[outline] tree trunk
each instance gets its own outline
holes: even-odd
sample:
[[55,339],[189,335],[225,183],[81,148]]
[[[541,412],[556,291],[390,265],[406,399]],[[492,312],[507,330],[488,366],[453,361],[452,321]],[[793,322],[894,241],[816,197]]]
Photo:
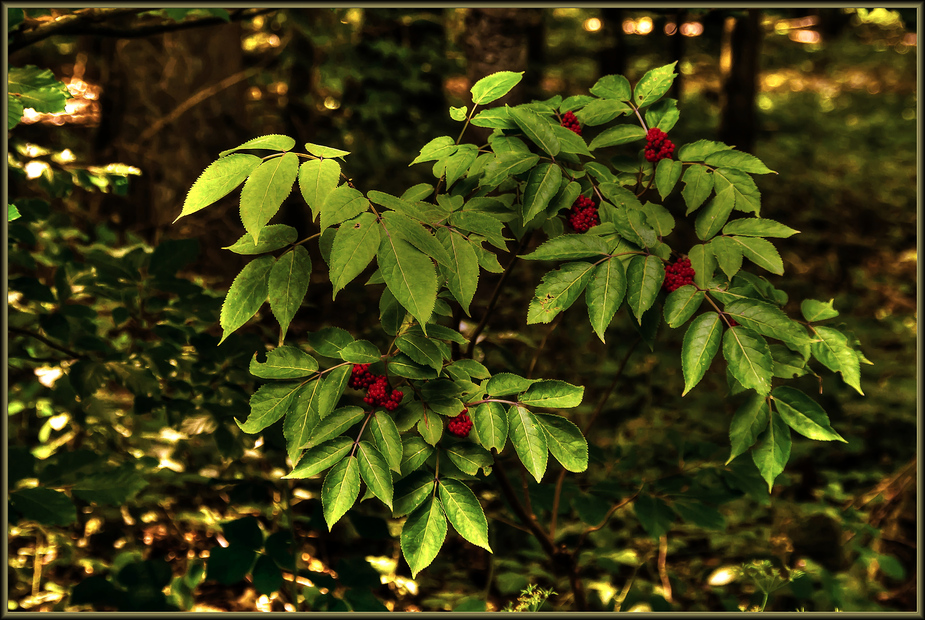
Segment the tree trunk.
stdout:
[[753,151],[757,130],[757,121],[755,105],[758,84],[760,51],[763,34],[760,23],[760,9],[748,9],[746,17],[742,19],[728,17],[725,22],[720,64],[722,82],[720,124],[718,133],[720,141],[736,146],[740,150],[748,152]]

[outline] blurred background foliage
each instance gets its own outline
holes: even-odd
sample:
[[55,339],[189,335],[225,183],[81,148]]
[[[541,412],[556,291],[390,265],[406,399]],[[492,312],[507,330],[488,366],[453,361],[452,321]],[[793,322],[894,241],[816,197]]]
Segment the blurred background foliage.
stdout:
[[[831,299],[875,366],[864,366],[862,398],[833,376],[806,379],[848,445],[796,440],[788,467],[770,496],[746,456],[725,467],[728,421],[735,410],[723,377],[710,375],[684,400],[678,354],[682,334],[662,328],[658,347],[637,346],[631,319],[619,317],[603,346],[574,310],[550,326],[524,326],[524,311],[543,266],[519,263],[478,354],[490,370],[530,373],[588,386],[579,416],[588,416],[625,357],[633,352],[594,432],[590,471],[566,478],[559,537],[569,546],[646,481],[668,494],[695,485],[719,506],[717,512],[676,522],[660,541],[649,536],[632,501],[615,511],[608,524],[582,538],[584,577],[592,610],[735,610],[760,606],[770,582],[743,562],[766,561],[805,573],[770,593],[766,610],[873,611],[914,609],[916,580],[917,64],[917,9],[358,9],[162,10],[113,16],[110,34],[72,33],[31,41],[27,35],[68,10],[10,9],[9,66],[50,68],[72,94],[63,113],[26,112],[8,139],[9,200],[22,216],[8,227],[9,273],[9,610],[166,609],[205,610],[496,610],[534,598],[533,586],[561,593],[533,601],[542,609],[570,609],[569,584],[556,579],[534,539],[522,531],[489,485],[482,496],[491,522],[493,557],[455,538],[415,582],[400,558],[391,517],[365,504],[327,534],[314,481],[284,484],[285,456],[278,427],[255,437],[240,434],[231,419],[245,417],[254,383],[245,368],[250,353],[276,341],[270,324],[258,321],[216,348],[219,302],[246,258],[222,251],[243,233],[232,197],[173,226],[188,187],[219,152],[255,136],[277,132],[351,151],[344,169],[360,189],[398,193],[432,177],[428,166],[407,166],[428,139],[458,131],[446,108],[468,104],[469,85],[495,69],[527,71],[511,102],[584,93],[602,74],[625,73],[632,83],[650,68],[679,60],[674,91],[683,115],[670,136],[677,145],[703,138],[722,140],[754,153],[779,174],[760,177],[763,213],[803,233],[777,243],[788,272],[773,283],[790,294],[792,317],[802,298]],[[315,272],[307,301],[289,332],[299,334],[333,324],[372,339],[379,309],[359,286],[331,301],[326,274]],[[243,535],[259,558],[251,574],[205,567],[210,555]],[[41,486],[64,490],[74,502],[35,519],[24,502]],[[278,218],[311,235],[313,225],[295,196]],[[551,517],[551,484],[527,485],[537,516]],[[480,313],[498,276],[485,274],[473,307]],[[485,140],[474,128],[465,139]]]

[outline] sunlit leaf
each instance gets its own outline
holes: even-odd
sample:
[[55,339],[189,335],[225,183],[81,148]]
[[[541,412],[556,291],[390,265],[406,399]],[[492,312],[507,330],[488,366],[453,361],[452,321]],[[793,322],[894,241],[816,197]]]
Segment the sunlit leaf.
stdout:
[[214,203],[231,192],[243,182],[261,165],[261,159],[253,155],[245,154],[236,154],[220,159],[210,164],[191,187],[186,197],[180,215],[173,221],[175,222],[182,217],[196,212]]
[[321,497],[324,517],[330,531],[337,522],[354,504],[359,494],[360,482],[360,466],[356,456],[348,456],[332,468],[325,477],[321,492]]
[[480,503],[472,491],[464,483],[452,479],[442,478],[439,483],[439,495],[447,518],[457,532],[470,542],[491,552],[488,540],[488,524]]
[[254,237],[255,245],[259,240],[259,235],[261,231],[278,211],[284,201],[290,194],[298,173],[298,156],[293,153],[287,153],[282,156],[265,161],[252,172],[245,183],[241,193],[240,209],[241,219],[246,231]]
[[273,256],[262,256],[250,261],[235,278],[226,296],[222,306],[220,317],[220,323],[223,329],[223,334],[219,345],[232,333],[253,317],[267,299],[269,290],[268,281],[270,272],[276,261]]

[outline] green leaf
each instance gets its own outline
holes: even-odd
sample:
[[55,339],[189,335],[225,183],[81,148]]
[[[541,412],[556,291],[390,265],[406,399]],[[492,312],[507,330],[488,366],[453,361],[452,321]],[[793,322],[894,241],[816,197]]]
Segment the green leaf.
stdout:
[[637,256],[630,259],[626,274],[627,284],[626,301],[636,318],[641,325],[643,315],[653,304],[664,280],[665,273],[662,261],[656,256]]
[[244,181],[253,172],[261,165],[261,158],[247,154],[236,154],[218,160],[209,165],[195,182],[188,192],[180,214],[174,221],[175,222],[182,217],[196,212],[214,203],[228,194]]
[[[75,522],[77,518],[76,508],[72,500],[65,493],[42,487],[24,488],[10,493],[9,499],[10,505],[17,510],[23,519],[35,521],[44,525],[67,526]],[[11,517],[11,526],[13,521]]]
[[828,302],[824,302],[808,299],[801,302],[801,312],[805,320],[809,322],[813,322],[825,320],[839,316],[839,313],[835,310],[833,305],[834,299],[830,299]]
[[473,476],[477,474],[479,468],[483,468],[487,471],[493,463],[492,455],[484,448],[474,443],[466,442],[458,442],[450,445],[445,448],[445,453],[451,462],[463,472],[468,475]]
[[558,125],[550,125],[553,131],[560,144],[560,154],[579,154],[588,156],[593,158],[584,139],[580,136],[569,129]]
[[392,510],[393,488],[392,479],[388,464],[380,452],[369,441],[360,441],[356,457],[359,464],[359,470],[363,480],[372,493]]
[[791,428],[807,438],[820,441],[839,441],[847,443],[832,427],[828,417],[822,407],[801,391],[791,387],[781,386],[774,389],[771,393],[777,411],[780,416]]
[[731,150],[721,150],[706,156],[704,162],[711,166],[739,170],[750,173],[759,174],[766,174],[774,172],[756,157],[747,153]]
[[424,502],[427,498],[433,496],[435,479],[432,473],[421,471],[416,471],[396,483],[393,513],[394,518],[409,514]]
[[292,472],[282,477],[284,479],[302,479],[309,478],[318,474],[339,462],[345,457],[352,447],[354,442],[351,438],[344,436],[339,436],[326,441],[306,451]]
[[700,211],[695,220],[695,231],[697,235],[701,240],[705,241],[709,240],[717,234],[728,220],[734,206],[734,198],[731,191],[726,190],[722,191],[718,191],[714,197],[705,208]]
[[680,114],[677,108],[677,100],[673,99],[662,99],[645,112],[645,120],[649,128],[658,128],[667,133],[673,128],[679,119]]
[[370,205],[367,199],[357,190],[345,184],[338,187],[328,194],[321,211],[320,225],[322,231],[330,227],[352,219],[368,210]]
[[422,570],[430,565],[443,545],[447,531],[447,521],[440,501],[435,495],[430,501],[423,504],[414,510],[407,518],[402,528],[400,540],[403,555],[411,570],[413,579]]
[[320,379],[310,379],[298,394],[285,416],[283,427],[283,435],[286,441],[287,453],[291,460],[297,461],[302,448],[309,440],[320,420],[318,409],[318,396],[324,381]]
[[305,146],[306,150],[311,154],[323,158],[332,158],[343,157],[350,154],[350,152],[326,146],[310,143],[306,143]]
[[389,362],[389,372],[397,376],[410,379],[416,379],[425,380],[437,378],[437,373],[434,369],[415,363],[408,355],[401,354],[393,357]]
[[446,279],[446,286],[465,312],[469,316],[469,307],[478,286],[479,267],[477,255],[470,242],[463,236],[444,228],[437,230],[437,238],[445,249],[449,257],[449,263],[441,266],[441,271]]
[[490,396],[499,397],[519,393],[524,391],[539,380],[527,379],[514,374],[501,372],[494,375],[489,379],[485,386],[486,390]]
[[317,410],[319,415],[322,420],[332,413],[348,384],[351,374],[351,367],[347,365],[343,365],[332,369],[324,379],[318,395]]
[[717,192],[726,191],[732,192],[735,200],[735,209],[740,211],[751,212],[758,214],[760,210],[760,193],[752,178],[746,173],[737,170],[721,169],[716,169],[713,173],[715,188]]
[[269,274],[276,261],[272,256],[262,256],[250,261],[235,278],[224,300],[220,315],[220,322],[223,332],[219,345],[231,334],[254,316],[266,300],[269,292],[268,283]]
[[558,155],[560,151],[559,141],[551,127],[549,121],[528,109],[521,106],[509,108],[509,113],[521,131],[532,141],[551,157]]
[[19,96],[10,94],[8,96],[8,130],[10,130],[18,124],[22,118],[24,110],[22,102]]
[[369,428],[378,449],[388,463],[389,468],[399,474],[403,451],[402,441],[394,421],[391,416],[378,410],[370,420]]
[[395,236],[406,241],[425,254],[434,259],[442,265],[450,265],[450,257],[443,245],[418,222],[400,213],[393,211],[388,211],[382,215],[383,234]]
[[712,312],[707,312],[694,319],[684,336],[681,355],[682,369],[685,381],[683,396],[696,386],[709,368],[715,355],[719,348],[722,334],[722,324],[718,313]]
[[454,212],[450,217],[449,223],[453,226],[467,232],[474,233],[486,237],[489,243],[502,250],[506,250],[506,243],[507,239],[503,236],[503,231],[504,223],[494,216],[489,214],[469,211],[463,211],[461,212]]
[[475,433],[482,446],[488,450],[493,449],[500,453],[503,449],[508,435],[508,424],[502,403],[490,402],[480,404],[469,412],[472,420]]
[[273,559],[266,555],[261,554],[257,559],[252,571],[252,576],[255,590],[262,595],[270,595],[276,592],[282,588],[284,582],[281,570]]
[[399,337],[395,340],[396,347],[414,361],[420,364],[432,367],[435,371],[439,372],[443,365],[443,356],[437,344],[433,341],[425,337],[411,334],[406,334]]
[[466,106],[457,107],[451,106],[449,109],[449,114],[452,120],[459,122],[465,121],[468,111]]
[[594,265],[586,262],[573,262],[560,265],[559,269],[550,272],[543,276],[541,283],[536,290],[535,295],[528,308],[527,324],[548,323],[557,315],[572,305],[578,298],[590,280],[594,272]]
[[434,448],[421,437],[407,435],[403,438],[402,447],[401,476],[406,476],[410,473],[418,469],[430,456],[433,452]]
[[271,134],[250,140],[237,147],[221,152],[218,157],[222,158],[239,150],[254,149],[277,151],[289,151],[295,146],[296,140],[288,136],[277,134]]
[[336,327],[327,327],[315,332],[311,333],[307,335],[307,339],[310,346],[321,356],[340,359],[340,350],[354,340],[353,336],[344,329]]
[[226,547],[215,547],[211,549],[207,567],[206,580],[214,580],[223,585],[231,585],[242,581],[252,569],[257,552],[242,545],[230,545]]
[[520,396],[519,401],[525,405],[530,406],[557,408],[570,408],[578,406],[581,402],[584,391],[584,387],[572,385],[566,382],[557,380],[540,380],[533,384]]
[[300,307],[307,291],[311,274],[311,260],[307,250],[302,246],[296,246],[278,259],[271,269],[268,278],[268,293],[270,308],[280,325],[281,332],[280,341],[282,341],[294,316]]
[[773,361],[773,376],[788,379],[803,376],[807,374],[806,361],[801,354],[794,352],[782,345],[775,344],[770,346],[771,353]]
[[612,127],[597,135],[591,142],[588,148],[591,150],[629,143],[644,138],[647,133],[639,125],[624,124]]
[[332,298],[366,268],[375,256],[380,244],[380,227],[374,215],[368,212],[364,212],[354,219],[344,222],[337,230],[331,252],[330,261],[330,272],[333,288],[333,294]]
[[16,206],[12,204],[8,204],[8,222],[13,221],[21,217],[21,215]]
[[250,398],[250,413],[245,423],[243,424],[235,420],[240,429],[246,433],[255,434],[268,427],[280,419],[289,411],[304,385],[297,382],[288,382],[284,383],[275,383],[262,385]]
[[758,266],[778,275],[783,275],[784,270],[782,261],[780,256],[773,244],[765,239],[758,237],[729,237],[741,246],[742,254],[752,262]]
[[658,539],[667,534],[671,526],[673,520],[672,511],[662,499],[647,494],[643,494],[638,497],[633,504],[634,510],[637,518],[645,531],[654,539]]
[[681,500],[677,500],[672,503],[671,508],[685,521],[701,528],[719,530],[724,530],[726,527],[726,521],[720,512],[715,508],[698,501]]
[[774,220],[753,217],[751,218],[742,218],[731,221],[724,227],[723,232],[726,235],[737,235],[749,237],[769,237],[786,238],[791,236],[800,232]]
[[663,310],[664,316],[667,323],[671,328],[676,328],[685,323],[699,308],[704,297],[704,292],[699,290],[692,285],[685,285],[668,294]]
[[743,326],[738,326],[727,329],[723,337],[723,352],[731,373],[744,387],[754,389],[761,395],[767,395],[771,389],[772,367],[772,360],[767,343],[762,336]]
[[310,449],[332,438],[340,435],[363,419],[366,415],[362,408],[355,406],[347,406],[335,410],[328,415],[315,426],[310,438],[301,448]]
[[529,473],[536,479],[537,483],[541,482],[544,473],[546,469],[548,457],[548,450],[545,432],[534,414],[524,407],[517,405],[512,405],[508,411],[508,420],[509,436],[517,454]]
[[790,456],[791,448],[791,436],[790,429],[780,415],[772,415],[769,425],[759,437],[757,443],[752,451],[752,457],[763,479],[767,482],[769,493],[772,489],[775,478],[783,471]]
[[253,237],[249,234],[245,234],[232,245],[222,248],[241,255],[252,255],[261,254],[277,250],[295,242],[297,238],[297,230],[289,226],[281,224],[267,225],[261,232],[259,243],[255,243]]
[[545,414],[536,414],[536,418],[540,423],[546,435],[548,449],[566,470],[577,473],[587,470],[588,464],[588,443],[577,426],[562,416]]
[[523,203],[523,222],[525,226],[537,215],[546,209],[550,201],[558,192],[562,177],[561,168],[555,164],[541,164],[534,168],[529,175],[524,192]]
[[305,377],[314,373],[318,368],[318,362],[309,354],[293,346],[282,346],[267,352],[267,362],[263,363],[258,362],[256,352],[250,362],[249,370],[252,375],[265,379],[289,379]]
[[458,147],[452,138],[448,136],[442,136],[433,139],[426,144],[421,148],[420,153],[409,165],[430,161],[437,161],[454,154]]
[[479,154],[476,145],[464,144],[459,146],[458,150],[446,159],[446,186],[448,190],[456,181],[463,177]]
[[500,71],[491,74],[480,79],[471,87],[470,91],[472,95],[473,102],[476,106],[490,103],[506,95],[515,86],[521,81],[524,72]]
[[840,372],[845,383],[854,388],[859,394],[864,395],[860,385],[860,360],[857,353],[850,347],[846,336],[837,330],[826,326],[815,326],[813,329],[817,338],[822,341],[812,342],[811,349],[813,356],[833,372]]
[[663,200],[670,194],[681,177],[683,170],[683,165],[681,162],[666,158],[659,161],[656,167],[655,176],[655,186]]
[[526,260],[571,260],[585,258],[605,256],[609,254],[609,244],[599,237],[577,234],[573,235],[563,235],[548,240],[530,254],[519,256]]
[[630,112],[631,110],[627,104],[615,100],[599,99],[590,102],[575,114],[576,118],[584,125],[591,126],[601,125],[611,121],[619,115],[625,112]]
[[685,185],[681,193],[687,206],[686,215],[689,215],[700,207],[710,194],[713,189],[714,183],[714,179],[712,171],[708,167],[701,165],[692,165],[683,173],[682,180]]
[[604,98],[615,99],[621,101],[630,101],[632,96],[632,90],[629,82],[623,75],[607,75],[600,78],[590,90],[590,93],[598,97]]
[[667,209],[661,205],[647,202],[643,207],[643,211],[645,215],[646,221],[655,231],[658,236],[663,237],[669,235],[675,226],[675,219]]
[[707,248],[713,253],[719,266],[730,280],[740,270],[743,258],[741,246],[732,239],[724,236],[714,238],[707,244]]
[[468,541],[491,552],[488,540],[488,524],[480,503],[472,491],[463,483],[456,480],[443,478],[439,483],[439,495],[447,517],[449,521],[457,531]]
[[283,202],[290,194],[298,173],[298,156],[293,153],[286,153],[281,157],[277,157],[264,162],[253,171],[247,179],[241,193],[240,209],[241,219],[246,231],[253,236],[255,244],[259,241],[259,234],[262,229],[279,210]]
[[379,267],[386,284],[399,303],[424,327],[433,312],[436,299],[437,289],[436,271],[431,259],[407,242],[394,236],[383,235],[377,255]]
[[360,466],[356,456],[348,456],[332,468],[325,477],[321,492],[323,514],[330,531],[336,523],[354,504],[359,494],[360,482]]
[[650,70],[644,74],[642,78],[638,81],[634,90],[633,100],[639,108],[652,104],[667,92],[675,78],[674,68],[677,63],[677,60],[669,65]]
[[[418,422],[417,429],[423,439],[429,444],[433,446],[439,442],[443,434],[444,423],[442,417],[431,409],[429,410],[425,408],[421,418]],[[453,407],[457,413],[461,410],[461,406],[457,408]]]
[[720,142],[705,140],[700,140],[693,143],[681,146],[678,152],[678,159],[683,162],[703,161],[712,154],[720,151],[729,150],[733,148]]
[[780,340],[794,347],[802,347],[810,344],[811,340],[803,327],[791,319],[776,306],[766,302],[750,299],[742,299],[726,304],[724,310],[740,324],[751,329],[760,334]]
[[[604,334],[624,298],[627,285],[626,273],[622,261],[616,258],[611,258],[596,267],[593,276],[586,289],[586,304],[588,308],[590,324],[600,339],[604,343]],[[567,237],[576,237],[582,239],[592,239],[592,237],[570,235]]]
[[518,153],[499,155],[486,168],[485,173],[480,182],[480,187],[492,187],[498,185],[511,176],[525,172],[534,166],[539,160],[539,156],[529,153]]
[[341,168],[337,162],[328,159],[320,160],[315,159],[304,162],[299,169],[298,179],[300,190],[304,200],[312,210],[313,220],[317,220],[318,216],[321,212],[327,198],[333,190],[337,187],[340,180]]
[[503,107],[482,110],[471,119],[470,123],[475,126],[489,128],[512,129],[517,127],[516,123],[511,119],[509,112],[509,108]]
[[716,261],[714,256],[706,244],[699,244],[690,249],[688,256],[691,262],[691,267],[695,271],[694,282],[697,286],[703,289],[709,288],[709,284],[712,279],[716,266]]
[[339,353],[341,358],[345,361],[355,364],[374,363],[380,361],[381,355],[379,349],[371,342],[367,340],[357,340],[347,345],[341,349]]
[[18,93],[31,90],[38,90],[44,88],[56,86],[64,86],[64,84],[58,80],[50,69],[42,69],[33,65],[28,65],[21,67],[9,67],[8,74],[8,88],[10,93]]
[[738,456],[742,454],[755,444],[759,435],[764,431],[770,421],[770,410],[766,397],[755,393],[749,396],[748,400],[739,407],[731,420],[729,434],[731,446],[730,455],[725,464],[727,465]]
[[424,199],[433,192],[434,188],[432,185],[425,183],[419,183],[407,189],[400,198],[401,200],[413,202]]

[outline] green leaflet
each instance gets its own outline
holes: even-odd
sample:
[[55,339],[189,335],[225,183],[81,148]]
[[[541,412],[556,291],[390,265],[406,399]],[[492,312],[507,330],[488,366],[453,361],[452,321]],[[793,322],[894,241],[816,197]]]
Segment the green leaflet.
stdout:
[[340,436],[327,441],[305,452],[292,472],[282,477],[284,479],[300,479],[309,478],[318,474],[341,461],[350,450],[354,442],[350,437]]
[[705,140],[700,140],[689,144],[681,146],[678,152],[678,160],[683,162],[704,161],[710,154],[725,150],[729,150],[733,148],[720,142]]
[[340,359],[340,350],[348,344],[354,341],[353,336],[344,329],[336,327],[327,327],[315,332],[307,334],[308,343],[320,356]]
[[468,475],[473,476],[477,474],[479,468],[483,468],[486,471],[490,470],[493,460],[491,454],[485,449],[480,446],[470,442],[458,442],[449,445],[445,448],[444,452],[451,462],[463,472]]
[[446,185],[447,189],[451,188],[453,184],[467,173],[469,168],[478,156],[478,150],[475,145],[467,144],[459,145],[457,152],[447,158],[445,171],[446,177]]
[[835,310],[833,305],[834,299],[830,299],[828,302],[824,302],[808,299],[801,302],[801,312],[805,320],[809,322],[813,322],[825,320],[839,316],[839,312]]
[[581,154],[589,157],[594,158],[583,138],[570,130],[559,125],[550,125],[553,131],[560,144],[560,154]]
[[677,60],[673,63],[647,71],[637,83],[634,90],[633,99],[637,107],[642,108],[655,102],[668,91],[676,76],[674,70]]
[[671,507],[684,521],[695,525],[700,528],[722,530],[726,529],[726,521],[722,514],[715,508],[698,501],[682,500],[673,501]]
[[654,127],[658,128],[667,133],[675,126],[680,117],[680,113],[677,107],[677,100],[668,98],[659,101],[645,112],[645,117],[646,123],[650,128]]
[[765,239],[758,237],[729,237],[741,246],[742,254],[756,265],[778,275],[783,275],[784,271],[783,264],[780,256],[773,244]]
[[350,154],[350,152],[335,148],[311,143],[306,143],[304,146],[308,153],[323,158],[342,158],[345,156]]
[[480,127],[490,128],[513,129],[517,127],[508,112],[509,108],[493,108],[482,110],[471,119],[471,124]]
[[694,285],[684,285],[672,292],[667,296],[663,310],[664,317],[667,324],[672,328],[676,328],[683,324],[699,309],[704,297],[704,292],[699,290]]
[[254,316],[266,300],[268,295],[268,280],[271,269],[276,262],[273,256],[262,256],[249,262],[235,278],[224,300],[220,315],[220,323],[223,329],[223,334],[219,345],[231,334]]
[[432,496],[434,492],[435,479],[432,474],[422,471],[417,471],[395,483],[393,517],[399,517],[408,514],[422,504],[427,498]]
[[340,357],[345,361],[355,364],[374,363],[380,361],[381,355],[378,348],[371,342],[367,340],[358,340],[348,344],[339,351]]
[[626,275],[627,283],[626,302],[641,325],[643,315],[653,304],[664,280],[665,274],[663,262],[657,256],[635,256],[630,260]]
[[794,352],[782,345],[775,344],[770,346],[771,353],[773,361],[773,376],[788,379],[807,375],[806,362],[801,354]]
[[244,143],[237,147],[221,152],[218,157],[222,158],[232,153],[240,150],[251,149],[278,151],[289,151],[295,146],[296,140],[288,136],[277,134],[272,134],[252,139]]
[[640,210],[644,207],[637,197],[631,191],[619,184],[614,182],[602,182],[599,188],[604,197],[614,205],[618,207],[625,207],[629,210],[637,209]]
[[516,153],[499,155],[486,167],[484,176],[480,180],[479,187],[493,187],[498,185],[511,176],[522,173],[534,167],[539,162],[539,156],[527,152],[525,153]]
[[632,111],[625,103],[615,100],[598,99],[590,102],[574,114],[583,125],[592,126],[600,125],[609,122],[622,113]]
[[476,106],[490,103],[506,95],[515,86],[522,80],[523,72],[501,71],[490,74],[480,79],[471,87],[470,91],[472,95],[473,102]]
[[319,416],[323,420],[332,412],[347,386],[351,373],[351,366],[345,365],[330,370],[329,374],[324,379],[318,396],[317,409]]
[[436,271],[430,259],[407,242],[391,235],[385,234],[382,238],[377,255],[379,267],[386,285],[395,297],[412,315],[427,332],[425,326],[433,311],[436,299],[437,289]]
[[525,405],[539,407],[562,408],[571,408],[579,405],[583,397],[584,387],[572,385],[566,382],[558,380],[541,380],[530,385],[524,393],[520,395],[518,400]]
[[584,258],[607,256],[609,252],[609,244],[600,237],[578,234],[569,234],[552,238],[545,242],[529,254],[519,256],[526,260],[572,260]]
[[271,269],[268,278],[268,293],[270,308],[280,325],[280,343],[284,340],[289,324],[301,305],[307,291],[312,269],[311,260],[307,250],[302,246],[296,246],[278,259]]
[[576,301],[590,280],[594,270],[594,264],[581,262],[564,263],[557,269],[546,274],[537,288],[533,299],[528,307],[527,324],[548,323],[558,314],[566,309]]
[[187,195],[180,214],[174,221],[175,222],[182,217],[196,212],[214,203],[228,194],[244,181],[261,164],[261,159],[253,155],[245,154],[236,154],[218,160],[209,165],[192,186]]
[[683,166],[682,162],[667,158],[659,161],[656,167],[655,176],[655,185],[663,201],[669,195],[676,185],[682,174],[683,170]]
[[298,156],[293,153],[287,153],[282,156],[265,161],[256,168],[248,177],[241,192],[240,211],[241,219],[246,231],[253,236],[255,244],[259,241],[259,235],[261,231],[278,211],[284,201],[290,194],[298,173]]
[[274,251],[295,242],[297,238],[297,231],[290,226],[279,224],[267,225],[262,231],[259,243],[255,244],[252,236],[248,234],[243,235],[233,245],[222,248],[241,255],[255,255]]
[[724,311],[738,322],[760,334],[783,341],[791,346],[799,348],[810,344],[811,340],[803,327],[791,319],[776,306],[766,302],[750,299],[742,299],[726,304]]
[[523,203],[523,222],[525,226],[537,215],[546,209],[551,199],[557,194],[562,178],[562,170],[557,164],[542,164],[535,167],[529,174],[524,192]]
[[472,211],[462,211],[451,214],[449,222],[451,225],[464,231],[484,236],[492,245],[506,251],[506,239],[503,235],[504,223],[494,216],[489,214]]
[[763,479],[767,482],[769,493],[772,489],[774,480],[783,471],[790,456],[791,448],[791,438],[790,429],[779,415],[771,415],[770,424],[759,437],[757,443],[752,450],[752,457]]
[[548,449],[566,470],[577,473],[585,471],[588,466],[588,443],[577,426],[562,416],[545,414],[536,414],[536,418],[540,423],[546,435]]
[[431,563],[436,556],[443,544],[447,533],[447,522],[440,499],[435,496],[429,501],[424,503],[413,511],[408,517],[403,526],[400,539],[402,552],[414,577]]
[[716,168],[713,173],[716,192],[731,191],[735,200],[735,209],[741,211],[752,212],[758,215],[760,208],[760,193],[752,178],[746,173],[736,170]]
[[588,148],[592,150],[628,143],[645,138],[646,132],[640,126],[632,124],[625,124],[612,127],[600,133],[593,139]]
[[364,212],[354,219],[344,222],[337,230],[331,252],[330,261],[330,272],[333,288],[332,299],[336,297],[337,293],[362,272],[369,264],[375,256],[380,244],[380,227],[373,213]]
[[716,262],[715,258],[706,244],[700,244],[691,248],[688,257],[690,259],[692,268],[695,272],[694,283],[702,289],[710,288],[709,285],[716,267]]
[[751,218],[742,218],[729,222],[723,229],[724,235],[734,235],[760,237],[769,237],[786,238],[798,233],[798,231],[773,220],[755,217]]
[[466,315],[470,317],[469,306],[478,287],[479,265],[476,253],[468,239],[461,235],[446,228],[440,228],[437,232],[437,238],[447,252],[449,262],[441,265],[441,271],[446,279],[446,286],[454,297],[459,303]]
[[331,532],[335,523],[353,506],[359,494],[360,482],[360,468],[356,456],[348,456],[332,468],[325,477],[321,494],[324,518]]
[[750,173],[759,174],[766,174],[774,172],[766,167],[767,166],[756,157],[747,153],[731,150],[723,150],[710,154],[704,159],[705,163],[712,166],[738,170]]
[[394,421],[390,415],[378,410],[370,420],[369,428],[378,449],[388,463],[389,468],[399,474],[403,451],[402,441]]
[[324,442],[333,437],[337,437],[364,418],[366,414],[362,408],[354,406],[347,406],[335,410],[317,424],[314,428],[309,439],[301,448],[309,449]]
[[457,146],[452,138],[448,136],[442,136],[433,139],[426,144],[421,148],[420,153],[409,165],[410,166],[419,163],[430,161],[437,161],[453,154],[456,150]]
[[533,413],[520,405],[512,405],[508,411],[508,420],[509,436],[517,454],[529,473],[536,479],[537,483],[541,482],[544,473],[546,469],[548,457],[548,450],[545,432]]
[[633,504],[636,516],[645,531],[654,539],[659,539],[669,531],[673,518],[672,511],[662,499],[648,494],[641,494]]
[[619,101],[630,101],[632,96],[632,90],[629,82],[626,77],[619,75],[607,75],[602,77],[590,88],[589,92],[598,97],[618,100]]
[[823,408],[801,391],[791,387],[781,386],[774,389],[771,394],[777,412],[788,426],[809,439],[824,441],[839,441],[847,443],[832,427],[828,417]]
[[743,405],[739,407],[731,420],[729,434],[731,446],[730,455],[725,464],[727,465],[738,456],[742,454],[755,444],[760,433],[764,431],[770,420],[770,410],[766,397],[754,392]]
[[[732,239],[724,236],[714,238],[707,244],[707,248],[713,253],[719,266],[730,280],[741,268],[743,257],[741,246]],[[726,229],[730,228],[727,224]]]
[[539,380],[531,379],[526,379],[515,374],[502,372],[492,376],[484,386],[489,395],[497,397],[520,393]]
[[254,376],[265,379],[289,379],[305,377],[314,373],[318,368],[318,362],[309,354],[293,346],[281,346],[266,353],[267,360],[264,364],[257,361],[257,353],[254,354],[249,366],[249,370]]
[[449,265],[450,257],[444,246],[419,223],[403,214],[393,211],[387,211],[382,216],[383,234],[396,236],[406,241],[442,265]]
[[714,312],[707,312],[694,319],[684,336],[681,355],[682,369],[685,381],[685,388],[682,396],[686,395],[691,389],[697,385],[709,368],[714,357],[719,348],[722,334],[722,324],[719,314]]
[[[421,417],[417,424],[417,429],[423,439],[432,446],[435,446],[440,440],[443,434],[444,423],[443,418],[432,410],[425,408]],[[456,413],[460,412],[463,407],[456,408]]]
[[393,357],[389,362],[389,373],[397,376],[410,379],[433,379],[437,377],[437,373],[434,369],[418,364],[406,355],[401,354]]
[[[604,336],[606,330],[620,306],[624,298],[627,285],[625,269],[622,261],[616,258],[611,258],[596,267],[593,276],[586,289],[586,302],[591,326],[603,343],[605,341]],[[593,238],[581,236],[580,238],[592,239]]]
[[697,235],[701,240],[705,241],[709,240],[713,237],[720,231],[727,221],[733,209],[734,203],[734,197],[731,191],[725,190],[717,191],[715,196],[704,209],[700,210],[695,220],[695,230]]
[[550,126],[550,122],[537,114],[521,106],[509,108],[509,114],[520,129],[532,141],[550,156],[554,157],[559,154],[560,146],[558,139]]
[[317,399],[322,383],[322,379],[312,379],[304,385],[286,414],[283,426],[283,435],[286,441],[287,453],[291,460],[296,461],[302,447],[308,442],[319,422],[320,418],[317,408]]
[[643,207],[643,211],[645,215],[645,219],[649,226],[655,230],[656,234],[660,237],[664,237],[670,234],[674,228],[676,223],[674,218],[666,208],[656,203],[651,203],[647,202]]
[[304,385],[297,382],[287,382],[285,383],[275,383],[262,385],[250,398],[250,413],[245,423],[241,423],[235,420],[241,430],[249,434],[255,434],[275,423],[287,413]]
[[707,167],[703,165],[692,165],[683,173],[682,181],[686,184],[681,193],[687,205],[686,215],[689,215],[700,207],[707,198],[713,189],[714,183],[714,179],[712,171]]
[[414,362],[434,368],[435,371],[439,372],[443,365],[443,356],[437,344],[433,341],[425,337],[411,334],[404,334],[396,339],[395,344],[398,349],[412,359]]
[[75,502],[64,493],[44,487],[26,487],[10,493],[9,500],[10,505],[20,512],[26,518],[47,525],[67,526],[76,521],[77,516]]
[[860,359],[856,351],[850,348],[847,337],[837,330],[824,326],[814,326],[813,330],[820,341],[811,343],[811,350],[814,357],[833,372],[840,372],[844,381],[862,395],[864,395],[860,385]]
[[508,425],[507,418],[502,403],[490,402],[479,404],[475,409],[470,409],[469,414],[473,422],[473,428],[480,444],[487,450],[494,449],[499,453],[503,450],[508,434]]
[[403,438],[402,445],[402,459],[400,467],[401,473],[403,477],[416,470],[428,459],[433,452],[434,448],[426,442],[422,437],[407,435]]
[[439,494],[446,516],[457,532],[470,542],[491,552],[488,540],[488,524],[480,503],[472,491],[463,483],[456,480],[443,478],[439,482]]
[[380,452],[369,441],[360,441],[356,455],[360,474],[370,491],[392,510],[393,484],[388,464]]
[[321,209],[320,227],[322,231],[330,227],[354,218],[369,209],[369,201],[357,190],[345,184],[329,192]]
[[762,336],[743,326],[738,326],[727,329],[723,337],[723,351],[730,372],[744,387],[755,389],[760,395],[767,395],[771,390],[772,360],[767,343]]

